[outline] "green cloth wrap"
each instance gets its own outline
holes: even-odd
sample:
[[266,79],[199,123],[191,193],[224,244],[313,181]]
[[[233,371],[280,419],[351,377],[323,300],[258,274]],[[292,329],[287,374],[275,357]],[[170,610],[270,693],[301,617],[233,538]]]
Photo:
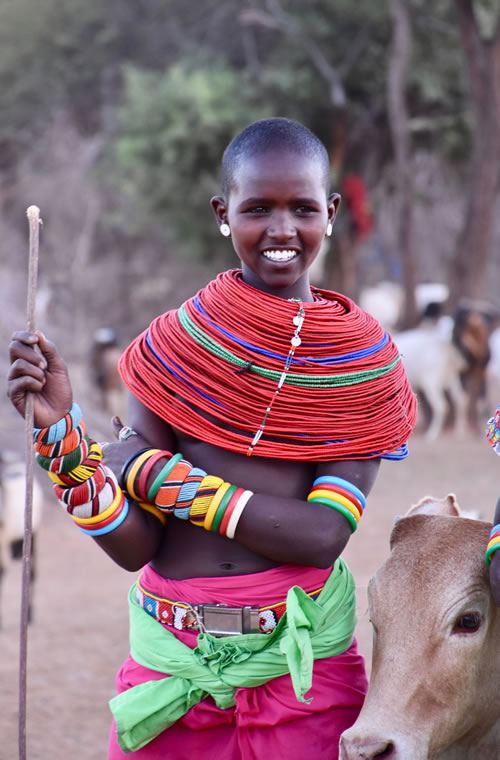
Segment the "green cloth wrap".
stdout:
[[167,674],[171,677],[137,685],[111,699],[109,705],[116,721],[119,746],[126,752],[139,750],[166,729],[207,696],[211,696],[219,708],[226,709],[235,705],[234,693],[237,688],[256,687],[290,672],[294,692],[300,702],[309,702],[304,696],[311,687],[313,661],[341,654],[351,645],[355,626],[355,590],[353,576],[342,559],[338,559],[320,595],[314,602],[298,585],[289,589],[286,600],[286,613],[271,634],[254,633],[218,638],[206,633],[199,634],[196,649],[190,649],[139,606],[135,598],[135,583],[129,594],[131,657],[142,666]]

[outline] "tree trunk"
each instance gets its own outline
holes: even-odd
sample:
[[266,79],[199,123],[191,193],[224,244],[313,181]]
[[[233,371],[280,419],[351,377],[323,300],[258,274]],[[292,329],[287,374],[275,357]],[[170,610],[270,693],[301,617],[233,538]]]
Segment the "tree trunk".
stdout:
[[394,149],[396,168],[396,183],[399,199],[399,215],[397,231],[397,240],[402,270],[402,280],[405,296],[401,328],[409,328],[417,322],[417,310],[415,297],[416,271],[413,235],[414,216],[413,211],[414,194],[411,167],[411,144],[405,96],[408,70],[412,50],[411,27],[408,6],[406,0],[390,0],[389,6],[393,21],[393,44],[388,73],[388,114]]
[[494,230],[496,196],[500,177],[500,24],[491,40],[482,39],[474,13],[472,0],[455,0],[463,46],[470,83],[470,98],[473,120],[472,147],[469,172],[469,184],[462,231],[459,238],[450,276],[452,303],[456,303],[461,297],[478,298],[483,295],[489,261],[492,254],[492,242]]

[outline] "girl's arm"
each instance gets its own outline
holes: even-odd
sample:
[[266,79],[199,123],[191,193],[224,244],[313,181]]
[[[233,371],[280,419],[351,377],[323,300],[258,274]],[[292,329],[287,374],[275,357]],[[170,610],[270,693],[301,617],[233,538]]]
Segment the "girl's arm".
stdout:
[[[8,374],[7,393],[14,407],[24,417],[27,392],[34,394],[34,421],[37,428],[49,427],[65,416],[72,404],[73,398],[72,389],[67,368],[55,345],[42,334],[20,331],[13,334],[9,348],[11,366]],[[129,570],[136,570],[151,560],[158,551],[164,529],[158,519],[132,502],[127,517],[123,523],[112,532],[94,539],[119,565]],[[111,467],[119,477],[121,464],[139,448],[148,444],[142,439],[135,437],[129,441],[110,445],[110,457]],[[170,443],[165,431],[161,443],[162,448]],[[105,449],[104,464],[108,463]],[[148,436],[148,429],[143,432]]]
[[[310,503],[304,500],[279,498],[257,492],[243,513],[236,530],[235,539],[247,547],[277,562],[302,564],[307,566],[328,567],[340,556],[352,534],[349,522],[341,513],[320,503]],[[317,467],[316,476],[333,476],[352,483],[367,496],[375,481],[380,463],[379,459],[322,463]]]
[[[255,493],[246,506],[238,523],[234,539],[249,549],[276,562],[302,564],[308,566],[329,567],[343,551],[352,533],[349,521],[338,511],[321,503],[308,503],[305,499],[285,498],[266,494],[264,482],[261,489],[257,484],[250,486]],[[340,461],[319,463],[314,477],[331,476],[347,481],[367,496],[375,482],[380,464],[380,459]],[[176,451],[174,436],[170,427],[133,397],[129,407],[129,421],[134,430],[147,437],[150,444],[172,452]],[[148,482],[152,482],[161,469],[161,462],[152,472]],[[191,462],[195,467],[200,462]],[[215,476],[220,473],[208,473]],[[234,485],[243,485],[235,481]]]

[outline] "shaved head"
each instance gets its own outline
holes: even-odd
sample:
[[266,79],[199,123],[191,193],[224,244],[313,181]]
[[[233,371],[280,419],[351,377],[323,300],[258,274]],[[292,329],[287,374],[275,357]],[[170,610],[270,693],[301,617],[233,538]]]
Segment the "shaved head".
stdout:
[[283,118],[272,118],[253,122],[232,139],[224,152],[222,163],[222,187],[224,195],[227,199],[235,183],[236,174],[240,166],[244,161],[270,152],[279,152],[294,153],[310,158],[318,163],[318,168],[321,173],[326,195],[330,189],[330,166],[329,157],[325,147],[318,137],[306,127],[298,122]]

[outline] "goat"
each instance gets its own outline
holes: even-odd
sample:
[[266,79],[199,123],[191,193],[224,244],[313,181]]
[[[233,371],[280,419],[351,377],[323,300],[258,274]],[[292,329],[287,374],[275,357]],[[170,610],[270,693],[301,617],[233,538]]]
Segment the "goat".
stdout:
[[426,319],[416,328],[392,335],[400,351],[410,383],[414,389],[423,393],[431,411],[431,421],[425,435],[428,441],[435,440],[443,430],[447,409],[446,392],[451,399],[455,408],[457,432],[463,433],[465,429],[467,399],[460,380],[460,375],[467,367],[466,360],[451,340],[450,322],[446,317],[435,320]]
[[486,402],[487,388],[487,370],[491,357],[490,338],[494,321],[492,312],[483,305],[472,302],[462,302],[458,307],[455,313],[452,341],[464,358],[467,365],[461,373],[461,382],[468,398],[469,420],[475,428],[478,421],[480,400]]
[[90,358],[90,366],[93,382],[99,396],[99,404],[103,412],[111,415],[124,416],[126,409],[126,392],[118,371],[118,363],[122,352],[119,346],[117,335],[113,328],[100,328],[94,332]]

